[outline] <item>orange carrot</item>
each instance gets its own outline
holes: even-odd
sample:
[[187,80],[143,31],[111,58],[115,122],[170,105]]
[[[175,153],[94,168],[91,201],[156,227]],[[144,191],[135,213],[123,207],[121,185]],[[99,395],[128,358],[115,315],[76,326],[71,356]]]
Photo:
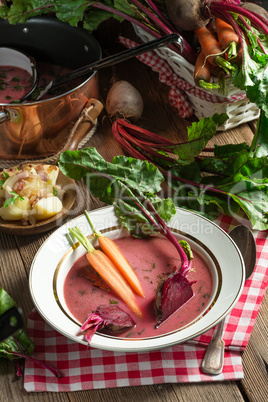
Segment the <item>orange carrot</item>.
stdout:
[[87,237],[76,227],[69,229],[70,233],[74,235],[87,251],[86,258],[90,264],[114,291],[128,306],[137,316],[142,316],[142,313],[135,300],[135,296],[132,290],[124,278],[121,274],[117,269],[111,260],[100,250],[95,249],[92,245]]
[[218,44],[216,37],[209,30],[206,26],[200,28],[195,30],[195,33],[199,41],[201,48],[204,53],[205,57],[214,65],[216,66],[217,64],[215,60],[218,55],[219,57],[222,53],[222,50]]
[[215,23],[218,40],[224,51],[228,49],[228,59],[231,58],[235,57],[237,53],[237,49],[240,43],[239,37],[236,33],[234,29],[231,25],[219,18],[215,18]]
[[222,55],[225,55],[221,48],[215,36],[209,30],[206,26],[204,26],[194,31],[199,41],[201,48],[204,53],[207,60],[214,66],[219,66],[223,68],[226,73],[227,73],[234,68]]
[[86,210],[85,212],[86,216],[96,237],[98,237],[99,244],[103,252],[105,253],[118,269],[124,277],[132,289],[140,296],[145,297],[142,287],[138,278],[136,274],[131,266],[123,254],[114,241],[109,238],[104,236],[101,232],[96,231],[92,224],[92,223]]
[[101,289],[106,291],[109,292],[111,291],[110,287],[107,284],[101,277],[94,269],[92,266],[88,265],[87,267],[84,267],[78,271],[78,276],[81,277],[88,279],[93,285],[95,287],[101,288]]
[[210,81],[211,77],[211,67],[212,67],[206,59],[204,52],[205,51],[201,51],[198,56],[196,60],[194,72],[194,78],[196,85],[206,90],[209,90],[219,88],[219,85],[215,83],[211,83]]

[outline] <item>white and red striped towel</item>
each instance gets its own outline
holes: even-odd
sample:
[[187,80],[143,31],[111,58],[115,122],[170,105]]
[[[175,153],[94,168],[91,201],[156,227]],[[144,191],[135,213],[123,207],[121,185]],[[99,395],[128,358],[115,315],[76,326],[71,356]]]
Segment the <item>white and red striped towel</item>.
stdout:
[[[220,375],[212,376],[202,373],[200,369],[201,362],[205,352],[205,347],[211,340],[213,333],[213,329],[193,340],[183,344],[161,350],[142,353],[122,353],[95,349],[73,342],[57,332],[46,323],[35,310],[30,313],[28,321],[28,333],[35,344],[34,357],[58,369],[61,374],[61,378],[57,378],[49,371],[37,365],[32,361],[25,361],[24,386],[27,392],[40,391],[76,391],[80,390],[145,385],[167,383],[236,380],[243,378],[243,371],[241,353],[247,346],[256,318],[268,284],[268,245],[267,232],[254,232],[257,248],[257,263],[254,273],[250,279],[246,281],[242,294],[237,304],[228,317],[225,328],[224,337],[226,348],[223,371]],[[237,224],[231,218],[224,216],[217,222],[224,230],[228,231]]]

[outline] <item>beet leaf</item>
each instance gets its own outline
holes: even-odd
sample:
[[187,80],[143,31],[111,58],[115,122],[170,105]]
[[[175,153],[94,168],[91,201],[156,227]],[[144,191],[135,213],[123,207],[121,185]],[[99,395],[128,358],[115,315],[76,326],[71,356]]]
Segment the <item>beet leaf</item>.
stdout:
[[181,269],[183,270],[188,268],[190,257],[189,248],[179,242],[168,227],[165,222],[169,220],[175,212],[175,207],[170,198],[160,198],[157,193],[161,188],[164,178],[158,169],[153,165],[147,162],[124,156],[119,156],[115,157],[112,163],[106,162],[96,150],[92,148],[85,148],[79,151],[66,151],[61,154],[58,164],[63,174],[76,180],[83,179],[93,196],[97,197],[102,201],[108,204],[114,205],[115,212],[124,227],[134,236],[145,236],[158,231],[164,235],[175,247],[179,253],[181,260]]
[[[21,358],[28,359],[33,361],[37,364],[47,369],[52,372],[55,376],[60,377],[60,375],[58,371],[44,362],[43,362],[30,356],[32,355],[34,349],[34,345],[32,341],[25,330],[18,330],[14,335],[9,337],[4,341],[0,343],[0,358],[6,358],[10,360],[21,359]],[[4,289],[0,287],[0,314],[2,314],[11,308],[11,307],[16,306],[16,302],[12,299]],[[18,367],[17,374],[19,376],[21,376],[21,371]]]
[[[0,9],[0,18],[8,19],[11,24],[26,22],[28,18],[35,16],[49,13],[54,14],[60,20],[68,23],[73,26],[81,25],[90,32],[95,31],[102,22],[111,18],[115,18],[121,22],[126,20],[138,26],[156,38],[174,32],[179,33],[166,18],[164,14],[159,8],[156,14],[156,5],[151,1],[151,5],[143,0],[140,1],[136,0],[129,1],[123,0],[104,0],[100,1],[64,0],[51,1],[47,0],[26,0],[22,2],[12,1],[2,5]],[[182,52],[180,44],[173,44],[169,46],[176,52],[183,55],[190,62],[194,63],[196,58],[196,53],[189,44],[187,40],[182,38],[184,47]]]
[[175,206],[169,198],[160,198],[157,193],[161,193],[164,180],[163,176],[157,167],[150,163],[125,156],[116,156],[111,163],[105,161],[95,148],[91,147],[76,151],[66,151],[61,154],[58,164],[63,174],[76,180],[83,179],[86,185],[90,190],[91,194],[107,204],[114,205],[116,213],[124,226],[133,234],[142,232],[153,231],[153,226],[137,205],[138,204],[143,205],[145,201],[150,201],[159,215],[167,222],[175,213]]

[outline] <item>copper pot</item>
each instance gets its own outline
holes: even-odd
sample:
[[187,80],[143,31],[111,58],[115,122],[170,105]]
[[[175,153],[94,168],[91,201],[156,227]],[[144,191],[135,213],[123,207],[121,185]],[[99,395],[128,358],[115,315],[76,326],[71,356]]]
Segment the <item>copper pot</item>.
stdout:
[[[50,99],[20,104],[0,104],[0,152],[0,159],[22,159],[54,153],[63,145],[70,127],[80,114],[89,98],[98,98],[98,88],[97,73],[93,72],[79,85],[69,91]],[[86,31],[80,28],[71,26],[51,17],[34,17],[23,24],[10,25],[7,21],[0,20],[0,46],[12,47],[30,54],[38,61],[44,61],[55,65],[59,65],[73,69],[76,69],[101,59],[101,49],[95,38]]]

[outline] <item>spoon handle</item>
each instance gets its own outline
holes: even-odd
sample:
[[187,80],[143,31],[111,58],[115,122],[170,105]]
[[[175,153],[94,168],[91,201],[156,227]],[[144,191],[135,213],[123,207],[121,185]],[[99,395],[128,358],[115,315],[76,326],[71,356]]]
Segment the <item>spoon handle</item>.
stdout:
[[204,373],[211,374],[219,374],[222,372],[224,357],[224,348],[225,344],[222,338],[225,319],[223,319],[218,325],[217,330],[215,336],[211,341],[207,349],[204,357],[201,364],[201,369]]
[[86,74],[89,76],[91,72],[97,71],[103,68],[109,67],[124,61],[128,60],[148,51],[160,48],[169,44],[176,42],[180,47],[182,53],[183,49],[183,41],[181,35],[174,33],[172,33],[147,42],[142,44],[113,55],[109,56],[105,58],[94,62],[89,65],[84,66],[64,75],[58,77],[53,80],[42,90],[37,98],[39,100],[50,90],[74,79],[82,76]]

